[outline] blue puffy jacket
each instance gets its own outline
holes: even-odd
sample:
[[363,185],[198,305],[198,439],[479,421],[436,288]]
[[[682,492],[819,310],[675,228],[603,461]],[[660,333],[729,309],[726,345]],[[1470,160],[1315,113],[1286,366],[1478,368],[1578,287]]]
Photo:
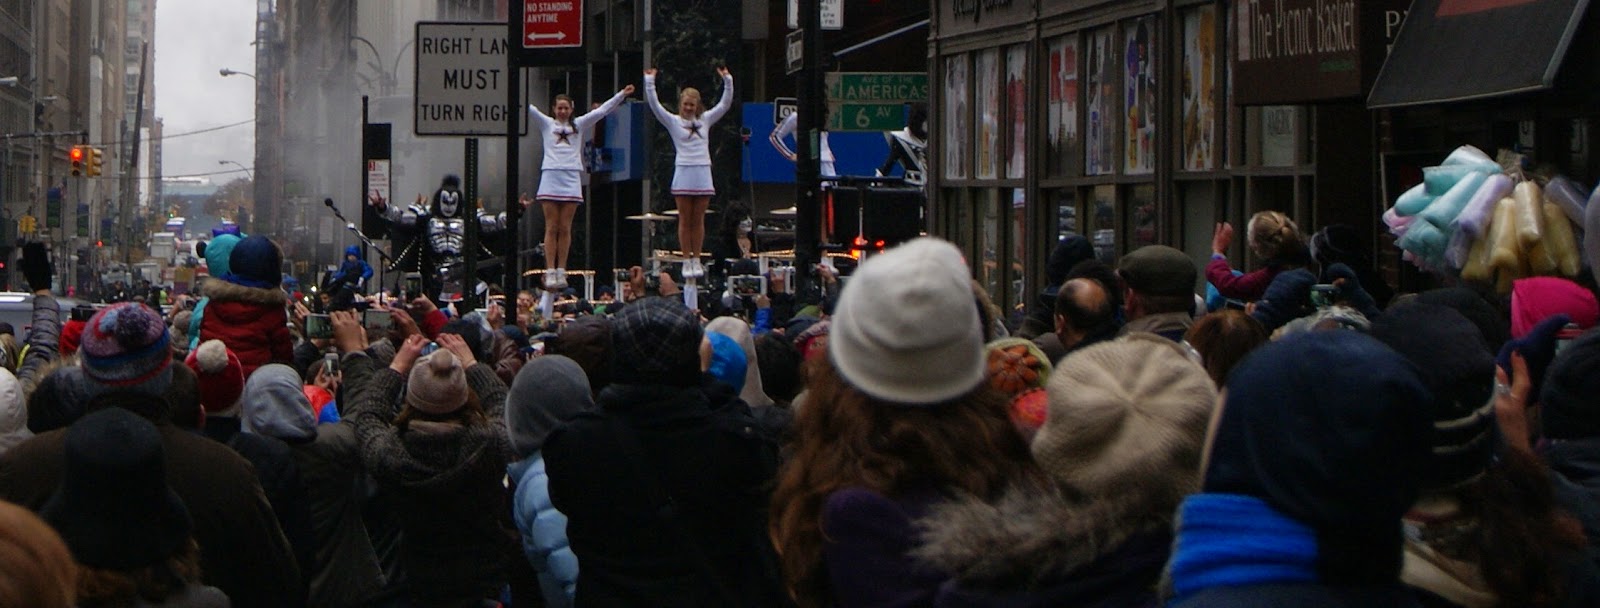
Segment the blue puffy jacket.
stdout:
[[529,458],[508,465],[508,474],[517,481],[513,504],[513,516],[521,536],[524,553],[538,575],[546,606],[555,607],[572,607],[578,575],[578,560],[569,545],[566,531],[567,517],[554,507],[551,500],[544,460],[541,453],[535,451]]

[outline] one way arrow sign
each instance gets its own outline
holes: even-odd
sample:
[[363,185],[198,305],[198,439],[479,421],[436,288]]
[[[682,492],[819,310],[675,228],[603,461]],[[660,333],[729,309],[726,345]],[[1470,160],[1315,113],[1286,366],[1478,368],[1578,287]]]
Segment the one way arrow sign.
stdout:
[[582,46],[583,24],[582,0],[524,0],[524,15],[523,42],[524,48],[558,48]]

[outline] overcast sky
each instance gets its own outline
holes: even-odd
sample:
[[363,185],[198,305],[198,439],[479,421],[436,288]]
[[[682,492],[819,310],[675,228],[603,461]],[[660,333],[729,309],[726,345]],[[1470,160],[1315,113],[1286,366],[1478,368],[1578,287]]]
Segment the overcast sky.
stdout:
[[[254,74],[255,0],[157,0],[155,44],[152,58],[155,80],[155,115],[163,119],[166,136],[244,121],[254,117],[254,80],[245,76],[220,77],[219,70],[223,67]],[[253,168],[254,150],[254,129],[252,123],[213,132],[163,140],[162,169],[165,176],[210,173],[236,166],[220,166],[218,160],[232,160]],[[226,183],[238,174],[212,176],[214,183]]]

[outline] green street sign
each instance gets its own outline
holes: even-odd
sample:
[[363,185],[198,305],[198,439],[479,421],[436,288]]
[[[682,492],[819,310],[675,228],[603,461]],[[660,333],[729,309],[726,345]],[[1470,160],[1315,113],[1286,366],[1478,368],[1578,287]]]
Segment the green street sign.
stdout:
[[927,74],[918,72],[834,72],[825,74],[828,100],[832,103],[902,103],[927,101],[929,84]]
[[906,112],[904,103],[829,103],[828,131],[892,131],[905,127]]

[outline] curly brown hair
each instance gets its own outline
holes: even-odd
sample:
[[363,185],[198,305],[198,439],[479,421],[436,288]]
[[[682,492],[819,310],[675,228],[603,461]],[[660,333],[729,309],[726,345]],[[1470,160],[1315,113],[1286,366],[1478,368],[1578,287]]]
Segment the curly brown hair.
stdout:
[[790,592],[801,606],[826,606],[829,593],[823,563],[822,507],[832,492],[856,485],[893,497],[913,488],[932,486],[953,495],[963,493],[987,499],[996,499],[1007,486],[1020,481],[1043,482],[1027,446],[1009,421],[1004,397],[984,383],[966,395],[936,406],[910,407],[875,399],[848,385],[825,356],[809,361],[806,405],[799,410],[794,425],[793,455],[782,470],[773,496],[770,530]]
[[1545,607],[1563,605],[1568,583],[1564,560],[1579,559],[1587,543],[1580,523],[1560,506],[1553,492],[1548,469],[1534,456],[1515,448],[1500,451],[1500,458],[1474,483],[1455,491],[1464,514],[1478,522],[1459,546],[1442,548],[1441,553],[1477,564],[1486,584],[1500,600],[1502,606]]
[[168,559],[130,571],[109,570],[83,567],[78,587],[78,605],[82,608],[91,608],[132,605],[137,600],[158,605],[190,585],[201,581],[200,554],[198,544],[191,537]]

